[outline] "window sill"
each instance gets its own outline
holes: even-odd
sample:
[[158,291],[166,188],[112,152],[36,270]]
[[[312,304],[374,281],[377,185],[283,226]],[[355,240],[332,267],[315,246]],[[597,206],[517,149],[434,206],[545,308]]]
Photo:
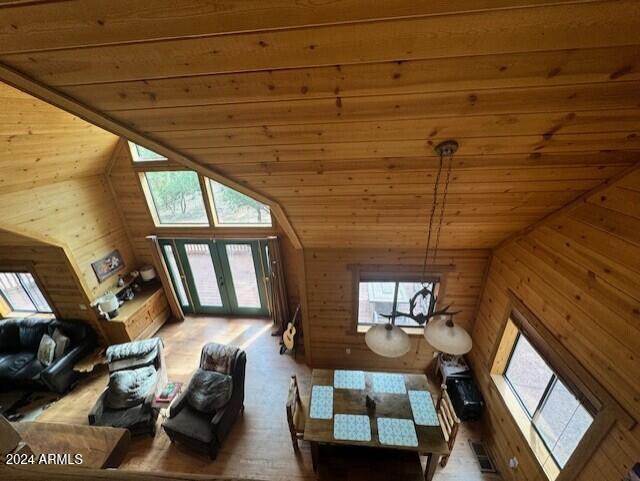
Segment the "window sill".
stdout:
[[258,224],[230,224],[215,224],[215,228],[226,229],[233,229],[237,228],[246,229],[272,229],[274,225]]
[[[424,332],[424,327],[413,327],[399,326],[402,330],[406,332],[410,336],[423,336]],[[358,325],[356,333],[361,334],[366,334],[366,332],[374,326],[372,325]]]
[[550,453],[529,419],[515,396],[502,375],[495,374],[491,374],[492,381],[507,408],[534,455],[549,481],[554,481],[561,472],[553,460]]
[[192,228],[206,229],[212,227],[208,224],[179,224],[181,223],[175,224],[164,223],[162,224],[156,224],[155,226],[156,228],[167,229],[185,228],[194,229]]
[[55,319],[55,315],[51,313],[24,312],[11,311],[1,318],[4,320],[13,319],[22,319],[26,318],[35,319]]
[[213,229],[220,232],[227,231],[232,232],[253,230],[263,232],[274,231],[274,226],[259,225],[237,224],[232,225],[230,224],[220,225],[198,224],[154,224],[157,229],[177,230],[180,229]]

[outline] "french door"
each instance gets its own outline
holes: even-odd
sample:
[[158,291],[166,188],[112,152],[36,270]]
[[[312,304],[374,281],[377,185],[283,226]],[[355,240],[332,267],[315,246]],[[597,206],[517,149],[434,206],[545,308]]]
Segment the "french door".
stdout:
[[185,312],[230,315],[268,315],[268,305],[266,289],[266,280],[268,265],[266,257],[266,242],[258,240],[208,240],[160,239],[159,243],[179,300]]

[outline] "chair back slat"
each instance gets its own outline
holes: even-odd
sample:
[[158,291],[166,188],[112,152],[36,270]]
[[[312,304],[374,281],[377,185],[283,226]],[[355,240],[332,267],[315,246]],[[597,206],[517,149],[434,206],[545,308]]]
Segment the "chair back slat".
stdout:
[[439,414],[439,418],[442,420],[441,424],[447,434],[450,434],[453,424],[449,417],[442,410]]
[[[441,394],[437,403],[436,409],[439,420],[449,448],[450,454],[453,449],[461,420],[457,416],[454,409],[445,384],[443,384]],[[441,464],[444,468],[448,461],[449,455],[447,455],[442,457]]]
[[446,391],[443,392],[444,399],[442,403],[442,410],[443,414],[446,418],[450,425],[453,426],[456,422],[460,423],[451,404],[450,400]]
[[299,392],[297,384],[297,380],[295,376],[292,376],[290,380],[288,393],[286,405],[287,416],[290,427],[293,429],[294,423],[294,418],[296,413],[296,409],[298,402]]
[[295,424],[295,419],[298,409],[302,409],[302,401],[300,396],[300,392],[296,376],[292,375],[290,380],[288,393],[287,397],[286,408],[287,421],[288,423],[293,445],[295,451],[300,450],[297,443],[298,435]]
[[445,421],[441,413],[438,413],[438,418],[441,428],[442,426],[442,431],[444,435],[445,439],[445,440],[448,444],[450,429],[445,425]]

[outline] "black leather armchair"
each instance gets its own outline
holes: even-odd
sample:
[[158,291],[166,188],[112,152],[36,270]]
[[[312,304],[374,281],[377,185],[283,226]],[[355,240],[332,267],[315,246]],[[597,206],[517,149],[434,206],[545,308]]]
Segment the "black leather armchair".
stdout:
[[154,435],[158,412],[152,406],[156,392],[154,391],[148,394],[142,403],[126,409],[120,410],[114,410],[105,405],[105,399],[109,390],[104,390],[94,405],[88,416],[89,424],[91,425],[127,428],[133,436],[148,434]]
[[[77,379],[78,375],[73,369],[74,365],[85,356],[93,351],[96,345],[96,337],[94,331],[87,325],[79,321],[65,321],[46,319],[8,319],[0,322],[0,386],[9,389],[24,388],[37,390],[42,389],[47,389],[61,394],[67,391]],[[42,337],[45,333],[51,335],[58,328],[71,342],[61,357],[47,366],[42,365],[37,359],[38,346]]]
[[[244,411],[244,389],[246,365],[246,353],[237,348],[228,373],[232,378],[233,387],[231,397],[224,407],[211,414],[201,412],[193,408],[188,401],[188,390],[183,391],[170,407],[168,419],[164,422],[163,427],[172,442],[178,442],[210,456],[211,459],[215,459],[218,452],[239,414]],[[207,347],[206,345],[201,353],[200,368],[206,369],[205,355]]]
[[[167,377],[163,349],[163,344],[161,338],[153,338],[147,340],[115,345],[107,349],[107,356],[111,375],[118,372],[127,372],[131,373],[141,368],[152,366],[156,373],[156,380],[142,400],[131,406],[119,408],[113,408],[108,404],[109,386],[102,392],[88,415],[89,425],[118,427],[128,429],[132,435],[155,434],[155,428],[159,410],[152,407],[156,393],[167,383]],[[129,352],[127,356],[112,356],[114,351]]]

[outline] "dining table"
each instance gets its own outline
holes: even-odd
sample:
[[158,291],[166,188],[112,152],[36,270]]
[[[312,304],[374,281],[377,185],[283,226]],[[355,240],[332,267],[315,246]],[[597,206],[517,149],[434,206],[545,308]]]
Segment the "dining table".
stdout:
[[307,406],[304,433],[304,440],[310,443],[314,469],[318,469],[319,445],[357,446],[390,450],[412,451],[428,458],[424,474],[425,481],[432,480],[440,456],[450,453],[436,412],[433,388],[424,374],[372,372],[362,370],[314,369],[312,373],[310,399]]

